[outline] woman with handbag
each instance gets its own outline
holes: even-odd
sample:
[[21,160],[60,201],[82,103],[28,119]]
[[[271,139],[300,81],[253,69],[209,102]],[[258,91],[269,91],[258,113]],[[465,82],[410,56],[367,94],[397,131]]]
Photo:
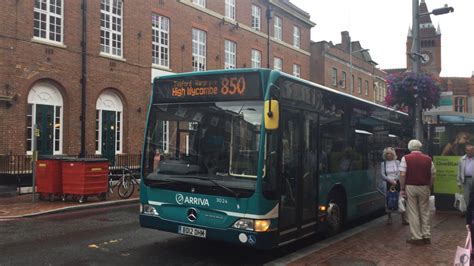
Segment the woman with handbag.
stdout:
[[[386,210],[388,217],[387,224],[392,224],[392,212],[399,212],[398,207],[398,201],[404,199],[398,199],[400,190],[399,177],[399,169],[400,161],[397,160],[397,156],[395,151],[392,147],[388,147],[383,150],[382,157],[384,161],[381,164],[381,175],[383,179],[386,183],[386,195],[387,199],[386,204]],[[402,222],[403,225],[408,225],[407,216],[406,218],[405,211],[400,210]],[[397,204],[394,208],[392,203]],[[392,201],[396,200],[396,202]]]

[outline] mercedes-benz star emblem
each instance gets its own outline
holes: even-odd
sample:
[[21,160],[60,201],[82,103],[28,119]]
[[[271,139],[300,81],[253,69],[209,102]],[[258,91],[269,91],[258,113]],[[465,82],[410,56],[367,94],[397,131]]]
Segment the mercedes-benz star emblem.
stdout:
[[194,222],[197,218],[198,215],[196,209],[192,208],[188,209],[187,213],[187,217],[189,221]]

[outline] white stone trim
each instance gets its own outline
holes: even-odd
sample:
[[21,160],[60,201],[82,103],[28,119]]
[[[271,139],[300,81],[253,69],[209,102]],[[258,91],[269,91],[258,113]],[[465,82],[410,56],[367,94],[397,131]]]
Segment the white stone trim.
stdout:
[[116,111],[123,112],[123,106],[122,101],[118,95],[114,92],[109,90],[102,93],[97,100],[96,104],[96,108],[97,110],[101,110]]

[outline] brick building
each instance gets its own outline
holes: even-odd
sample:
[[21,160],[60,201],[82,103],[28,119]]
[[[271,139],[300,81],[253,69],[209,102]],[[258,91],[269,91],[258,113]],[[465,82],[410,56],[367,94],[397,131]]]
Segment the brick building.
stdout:
[[341,43],[337,44],[325,41],[315,42],[311,42],[311,51],[312,55],[311,64],[311,80],[315,82],[340,91],[374,102],[383,104],[384,98],[386,94],[386,84],[385,79],[386,73],[377,67],[377,63],[373,61],[368,50],[363,48],[359,41],[352,41],[348,31],[343,31],[341,34]]
[[[442,38],[441,29],[439,25],[435,27],[432,22],[430,14],[425,16],[421,16],[419,21],[420,25],[419,37],[420,35],[421,72],[428,74],[439,80],[441,86],[444,91],[443,95],[444,101],[447,105],[441,107],[424,113],[425,120],[431,122],[436,122],[437,118],[440,114],[451,115],[459,115],[459,113],[470,114],[474,113],[474,74],[470,77],[440,77],[442,61]],[[413,39],[411,29],[408,30],[406,45],[407,63],[407,68],[395,69],[385,69],[388,74],[409,71],[412,67],[412,59],[410,58]],[[425,14],[429,13],[425,0],[421,0],[418,13]]]
[[[220,1],[216,0],[136,0],[132,1],[110,0],[94,1],[90,0],[72,1],[57,0],[25,1],[6,0],[0,2],[0,96],[0,158],[0,165],[13,164],[11,155],[20,155],[28,158],[32,151],[34,132],[33,127],[36,123],[39,129],[38,148],[39,154],[101,156],[112,159],[120,155],[140,154],[152,77],[172,73],[227,68],[266,67],[268,62],[270,67],[308,79],[310,75],[310,30],[315,24],[309,20],[309,15],[286,0],[239,0],[239,5],[233,0]],[[267,41],[270,42],[269,61],[267,55],[268,49]],[[267,20],[268,7],[272,16]]]

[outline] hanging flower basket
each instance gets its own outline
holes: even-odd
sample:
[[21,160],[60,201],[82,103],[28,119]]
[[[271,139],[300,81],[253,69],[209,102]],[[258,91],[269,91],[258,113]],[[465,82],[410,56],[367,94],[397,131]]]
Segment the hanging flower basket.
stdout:
[[387,77],[387,94],[385,98],[385,103],[390,106],[396,109],[405,109],[415,106],[416,98],[421,96],[422,102],[422,107],[424,110],[433,108],[439,106],[441,87],[432,77],[425,74],[419,74],[418,76],[411,72],[400,73],[392,74]]

